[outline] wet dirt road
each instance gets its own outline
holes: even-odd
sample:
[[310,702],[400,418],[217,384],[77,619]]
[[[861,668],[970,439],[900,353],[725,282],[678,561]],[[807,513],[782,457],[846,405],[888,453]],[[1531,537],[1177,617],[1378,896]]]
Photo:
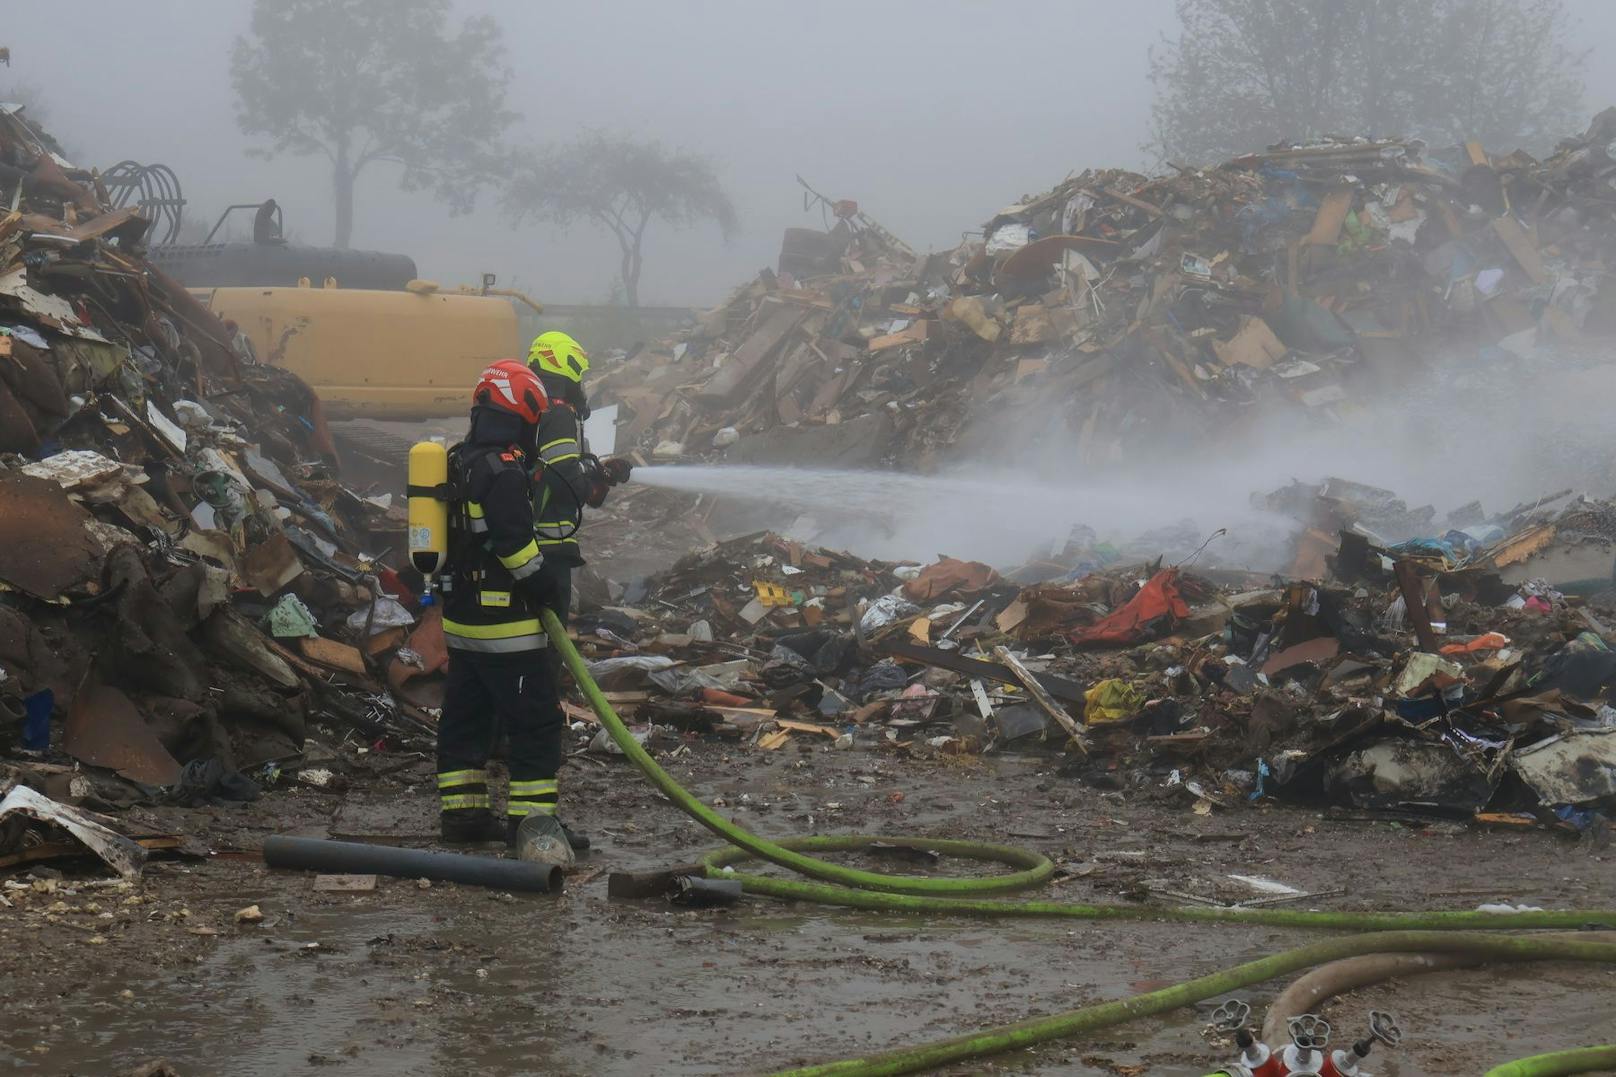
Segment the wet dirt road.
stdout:
[[[162,1057],[180,1074],[275,1075],[325,1069],[354,1075],[748,1073],[926,1040],[1157,987],[1307,941],[1305,932],[1151,924],[1001,923],[877,915],[751,900],[728,910],[679,910],[657,902],[607,902],[603,869],[645,868],[683,861],[713,844],[616,760],[571,762],[563,775],[569,818],[596,836],[598,848],[559,899],[386,879],[370,894],[315,893],[310,874],[270,872],[247,856],[153,863],[137,886],[78,890],[73,876],[0,891],[0,948],[6,971],[0,991],[0,1070],[111,1075]],[[1074,873],[1047,893],[1070,900],[1117,901],[1164,889],[1241,901],[1257,896],[1229,873],[1262,875],[1315,892],[1361,876],[1351,894],[1299,902],[1297,907],[1472,907],[1485,900],[1519,901],[1551,908],[1608,906],[1616,873],[1612,858],[1546,833],[1490,833],[1459,825],[1335,821],[1295,808],[1236,809],[1204,818],[1147,790],[1105,794],[1055,774],[1058,758],[1007,756],[971,762],[807,745],[769,754],[697,742],[673,764],[674,775],[763,834],[889,829],[1001,840],[1043,849]],[[1407,1033],[1406,1046],[1374,1060],[1380,1075],[1477,1073],[1503,1058],[1589,1042],[1609,1026],[1616,972],[1594,967],[1544,966],[1443,974],[1355,993],[1325,1009],[1343,1039],[1359,1032],[1369,1007],[1397,1010]],[[345,795],[296,788],[244,809],[172,810],[169,820],[221,850],[253,850],[268,833],[334,834],[424,844],[435,822],[427,762],[383,778],[357,778]],[[957,1073],[1202,1075],[1224,1056],[1201,1038],[1204,1008],[1122,1027],[1104,1035],[956,1068]],[[236,925],[234,911],[256,902],[266,916],[260,925]],[[1249,992],[1257,1013],[1281,983]]]

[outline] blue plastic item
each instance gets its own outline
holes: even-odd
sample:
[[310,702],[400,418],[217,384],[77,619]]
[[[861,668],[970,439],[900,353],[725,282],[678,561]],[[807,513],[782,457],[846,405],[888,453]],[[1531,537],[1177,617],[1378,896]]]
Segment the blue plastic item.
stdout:
[[26,750],[41,751],[48,749],[50,740],[50,718],[54,708],[54,695],[52,690],[44,689],[24,698],[25,718],[23,726],[23,745]]

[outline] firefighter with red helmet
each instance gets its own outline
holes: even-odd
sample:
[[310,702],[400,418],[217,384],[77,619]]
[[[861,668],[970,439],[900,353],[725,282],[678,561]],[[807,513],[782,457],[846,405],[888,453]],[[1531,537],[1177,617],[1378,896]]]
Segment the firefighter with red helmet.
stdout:
[[[559,688],[546,654],[549,642],[539,621],[539,609],[557,601],[542,569],[545,559],[536,541],[530,475],[538,428],[549,400],[539,379],[523,362],[505,359],[486,368],[475,389],[467,438],[449,452],[449,485],[455,492],[449,522],[449,551],[442,584],[444,637],[450,656],[445,699],[439,726],[437,779],[442,839],[447,843],[514,842],[518,825],[530,814],[555,815],[558,797],[557,774],[561,759]],[[501,729],[508,733],[510,787],[504,821],[494,814],[486,767]]]

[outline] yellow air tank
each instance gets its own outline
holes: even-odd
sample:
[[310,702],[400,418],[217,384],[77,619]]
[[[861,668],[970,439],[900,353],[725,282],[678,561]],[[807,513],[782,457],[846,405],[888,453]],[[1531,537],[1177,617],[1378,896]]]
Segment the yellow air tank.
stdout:
[[449,502],[447,495],[448,469],[447,449],[441,441],[421,441],[411,447],[408,459],[408,548],[412,565],[429,580],[441,570],[448,556]]

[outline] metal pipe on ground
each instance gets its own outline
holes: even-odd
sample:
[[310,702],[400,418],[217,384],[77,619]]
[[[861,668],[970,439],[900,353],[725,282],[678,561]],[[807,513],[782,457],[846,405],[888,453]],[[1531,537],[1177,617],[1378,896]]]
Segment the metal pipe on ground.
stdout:
[[563,874],[558,867],[516,860],[309,838],[275,836],[264,841],[263,860],[271,868],[317,871],[340,874],[380,874],[405,878],[420,878],[517,891],[557,894],[563,887]]

